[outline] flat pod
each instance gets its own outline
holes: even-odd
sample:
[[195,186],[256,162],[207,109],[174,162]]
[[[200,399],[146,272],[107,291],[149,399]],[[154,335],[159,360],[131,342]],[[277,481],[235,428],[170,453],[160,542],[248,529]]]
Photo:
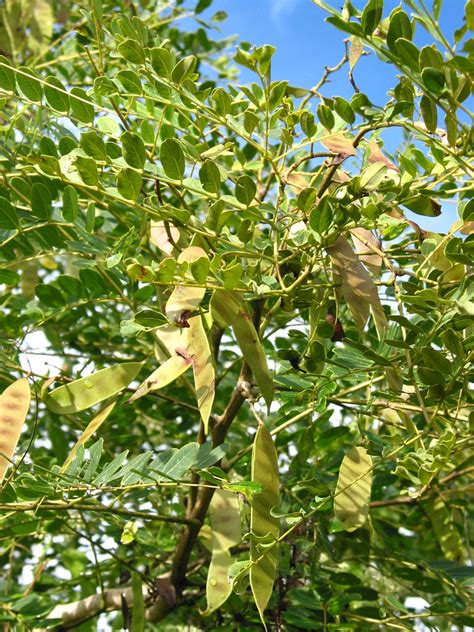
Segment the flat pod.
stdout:
[[228,573],[233,561],[228,549],[239,544],[241,540],[241,525],[239,501],[236,494],[223,490],[216,490],[210,505],[209,512],[211,529],[212,557],[208,572],[206,588],[207,606],[205,614],[209,614],[217,609],[225,602],[232,592],[232,582],[229,581]]
[[159,390],[172,382],[184,373],[192,364],[192,359],[184,349],[181,354],[176,354],[169,358],[154,371],[150,374],[148,378],[142,382],[128,402],[134,401],[142,397],[151,391]]
[[336,518],[341,521],[346,531],[353,531],[362,526],[366,521],[368,516],[371,493],[373,464],[372,459],[365,449],[361,447],[355,447],[348,451],[342,461],[335,493],[334,507]]
[[197,400],[200,414],[207,435],[209,419],[214,401],[215,391],[215,375],[214,366],[212,361],[211,350],[201,316],[196,316],[189,320],[188,350],[192,358],[195,387]]
[[[187,313],[192,313],[197,309],[205,295],[206,288],[202,287],[177,285],[174,289],[167,302],[165,309],[167,318],[172,322],[181,323],[182,319],[186,320],[185,317]],[[182,263],[186,262],[190,264],[202,258],[207,258],[207,254],[202,248],[195,246],[190,246],[182,251],[178,257],[177,262]]]
[[277,572],[278,558],[278,549],[277,545],[267,548],[258,546],[258,540],[266,539],[264,544],[268,544],[279,537],[279,519],[271,515],[271,508],[279,506],[279,476],[277,454],[271,435],[263,424],[258,427],[253,446],[252,455],[252,467],[251,480],[264,486],[264,491],[252,497],[251,506],[251,559],[253,563],[250,569],[250,582],[253,594],[262,622],[264,622],[263,613],[271,597]]
[[5,473],[12,458],[19,439],[24,422],[29,409],[31,396],[27,378],[21,378],[8,386],[4,391],[0,397],[0,482],[4,479]]
[[225,290],[216,290],[213,294],[210,305],[213,320],[221,326],[232,326],[237,341],[246,361],[250,368],[268,407],[273,400],[274,388],[273,381],[269,371],[266,356],[254,326],[250,318],[236,293]]
[[72,414],[86,409],[116,394],[126,387],[139,374],[143,364],[139,362],[127,362],[103,369],[91,375],[77,380],[53,390],[45,399],[46,405],[54,412],[60,414]]

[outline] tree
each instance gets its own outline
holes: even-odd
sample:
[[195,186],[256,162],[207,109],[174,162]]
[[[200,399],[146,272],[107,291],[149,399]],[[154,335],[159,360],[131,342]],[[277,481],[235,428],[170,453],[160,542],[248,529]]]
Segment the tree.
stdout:
[[[225,17],[221,11],[204,21],[211,0],[200,0],[191,9],[182,2],[76,2],[7,0],[1,9],[1,91],[0,280],[2,284],[0,437],[2,598],[0,619],[4,629],[95,629],[103,612],[110,629],[223,629],[326,630],[418,629],[452,630],[474,625],[468,602],[472,584],[469,477],[472,472],[472,278],[472,116],[468,106],[473,73],[472,2],[453,37],[439,30],[440,1],[407,0],[388,15],[381,0],[370,0],[361,11],[346,0],[342,12],[319,0],[331,23],[345,34],[346,54],[310,91],[271,80],[272,46],[239,47],[233,59],[256,76],[250,85],[237,84],[237,66],[228,63],[229,40],[215,41],[214,25]],[[397,80],[384,106],[372,104],[358,80],[356,62],[368,51],[396,70]],[[333,72],[348,70],[352,97],[327,97],[327,80]],[[445,216],[456,206],[458,217],[445,233],[425,229],[423,216]],[[39,372],[29,363],[44,341],[52,368]],[[390,152],[383,145],[387,128],[398,129],[399,147]],[[195,17],[195,31],[179,30],[180,18]]]

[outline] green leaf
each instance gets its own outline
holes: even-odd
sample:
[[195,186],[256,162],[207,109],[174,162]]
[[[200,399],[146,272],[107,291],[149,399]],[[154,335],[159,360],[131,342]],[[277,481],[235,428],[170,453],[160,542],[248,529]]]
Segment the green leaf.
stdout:
[[86,409],[118,393],[126,387],[130,382],[136,378],[142,367],[142,362],[126,362],[121,364],[103,369],[86,377],[81,378],[54,390],[46,396],[45,403],[52,411],[58,414],[73,414]]
[[361,22],[362,29],[366,35],[371,35],[374,31],[378,25],[380,21],[382,16],[383,6],[383,0],[369,0],[362,13]]
[[427,67],[423,69],[422,74],[423,83],[427,89],[435,94],[440,94],[444,90],[445,84],[445,79],[444,72],[435,68],[431,67]]
[[0,228],[8,230],[15,230],[19,225],[19,219],[17,213],[15,209],[7,198],[0,196]]
[[355,119],[355,115],[351,107],[350,103],[341,97],[334,97],[334,104],[335,110],[340,117],[346,122],[350,124],[354,123]]
[[278,551],[277,544],[267,548],[260,547],[258,542],[264,540],[270,544],[279,537],[279,519],[272,515],[271,510],[279,507],[279,475],[277,453],[270,433],[264,425],[260,423],[255,436],[252,451],[252,482],[263,485],[264,491],[252,497],[250,525],[251,535],[251,548],[250,555],[253,563],[250,569],[250,582],[252,591],[261,619],[264,624],[264,612],[272,594],[277,573],[278,559]]
[[242,175],[237,179],[235,189],[235,195],[238,201],[247,206],[249,206],[254,199],[257,191],[256,185],[254,181],[250,176],[246,175]]
[[50,219],[52,214],[52,199],[50,191],[44,184],[36,182],[32,185],[31,192],[31,203],[32,213],[37,217],[44,220]]
[[140,136],[130,131],[126,131],[121,135],[120,139],[122,143],[123,155],[126,162],[132,167],[139,169],[143,169],[146,159],[146,151],[144,143]]
[[117,175],[117,191],[125,198],[134,201],[136,201],[140,194],[142,185],[142,175],[137,171],[130,168],[122,168]]
[[78,195],[75,189],[72,185],[67,185],[64,189],[62,197],[63,204],[62,209],[62,214],[65,220],[72,223],[76,220],[78,212]]
[[126,39],[117,45],[117,49],[121,56],[128,61],[135,64],[145,64],[145,57],[144,50],[142,46],[138,41],[131,39]]
[[394,46],[395,50],[403,64],[405,64],[411,70],[418,72],[419,70],[419,51],[417,47],[409,40],[403,37],[399,37],[395,42]]
[[107,154],[104,141],[101,136],[94,131],[89,131],[81,134],[80,139],[80,145],[88,155],[97,160],[103,161],[107,161]]
[[151,61],[153,69],[157,73],[159,77],[163,77],[168,78],[171,76],[172,68],[172,61],[170,52],[166,48],[156,47],[151,49]]
[[15,73],[9,62],[6,57],[0,54],[0,88],[8,92],[16,92],[16,86]]
[[329,130],[333,128],[335,123],[334,116],[331,110],[327,105],[323,104],[319,104],[317,110],[317,115],[319,120],[324,127]]
[[431,132],[435,132],[437,127],[437,111],[436,104],[431,98],[426,95],[422,95],[420,102],[420,108],[424,123],[425,123],[427,130]]
[[363,447],[355,447],[347,452],[341,464],[335,493],[334,508],[336,518],[341,521],[346,531],[354,531],[363,525],[366,521],[368,516],[372,482],[372,460]]
[[139,75],[135,72],[131,70],[122,70],[117,73],[116,77],[120,82],[124,88],[128,93],[142,95],[142,86],[141,81]]
[[197,63],[197,59],[193,55],[189,55],[178,62],[174,67],[171,74],[171,81],[177,84],[181,84],[193,74],[195,68]]
[[219,192],[221,183],[220,173],[219,169],[215,163],[210,160],[206,160],[203,164],[199,172],[199,177],[204,189],[209,192],[217,194]]
[[70,90],[70,99],[71,117],[81,123],[88,124],[92,123],[94,119],[94,106],[83,89],[75,87]]
[[173,138],[168,138],[162,143],[160,151],[160,161],[167,176],[172,179],[177,180],[181,180],[184,178],[185,170],[185,161],[184,154],[179,141]]
[[402,9],[395,9],[390,16],[390,21],[387,33],[387,46],[394,52],[396,52],[396,48],[395,43],[397,39],[402,38],[411,41],[413,36],[413,29],[408,15]]
[[42,86],[35,76],[32,70],[24,66],[20,66],[16,75],[16,80],[20,91],[28,100],[35,102],[41,102],[43,94]]
[[63,295],[57,288],[52,285],[44,284],[42,283],[35,286],[35,293],[42,303],[49,307],[58,307],[60,308],[65,306],[65,300]]
[[199,0],[195,8],[195,14],[197,14],[201,13],[205,10],[212,4],[213,0]]
[[64,85],[54,76],[48,76],[45,81],[44,88],[44,93],[47,104],[57,112],[66,115],[69,111],[69,96]]

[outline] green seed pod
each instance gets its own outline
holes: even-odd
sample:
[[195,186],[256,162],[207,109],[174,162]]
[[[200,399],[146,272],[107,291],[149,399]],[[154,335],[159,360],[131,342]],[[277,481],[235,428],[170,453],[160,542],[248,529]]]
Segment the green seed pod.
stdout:
[[0,483],[3,479],[6,471],[11,460],[18,442],[25,419],[29,409],[30,401],[30,390],[27,378],[21,378],[10,385],[6,388],[0,397]]
[[253,446],[252,457],[252,470],[251,475],[252,481],[263,485],[264,491],[252,497],[251,506],[251,559],[253,563],[250,569],[250,582],[254,598],[261,618],[264,625],[263,613],[273,592],[273,587],[277,572],[278,556],[277,544],[267,548],[259,545],[259,540],[267,545],[279,538],[279,520],[270,514],[271,509],[279,505],[279,478],[277,454],[271,435],[263,424],[258,427]]
[[206,590],[207,604],[206,615],[211,613],[217,609],[225,602],[232,592],[232,584],[228,577],[228,571],[233,561],[229,551],[231,547],[237,545],[241,540],[241,524],[239,502],[236,494],[223,490],[216,490],[210,505],[209,514],[212,532],[212,556],[208,573]]
[[45,399],[46,405],[54,412],[60,414],[72,414],[88,408],[116,394],[126,387],[138,374],[142,367],[142,363],[136,362],[128,362],[103,369],[91,375],[77,380],[53,390]]
[[353,531],[362,526],[366,521],[368,516],[372,482],[372,472],[373,466],[372,459],[363,447],[355,447],[347,452],[341,464],[335,495],[334,508],[336,518],[341,521],[346,531]]

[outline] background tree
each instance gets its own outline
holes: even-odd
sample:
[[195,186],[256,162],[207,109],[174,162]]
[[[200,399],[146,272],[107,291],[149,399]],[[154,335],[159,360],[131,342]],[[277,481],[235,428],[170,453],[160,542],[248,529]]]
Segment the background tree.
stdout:
[[[239,86],[226,41],[215,41],[213,25],[225,16],[218,12],[207,24],[201,17],[212,1],[201,0],[192,8],[182,2],[65,2],[7,0],[0,9],[1,175],[0,191],[1,379],[4,392],[0,399],[1,621],[4,629],[97,629],[97,617],[105,611],[109,629],[255,629],[316,630],[414,629],[422,624],[440,631],[474,625],[469,609],[472,569],[470,529],[472,456],[472,289],[472,115],[467,104],[472,91],[474,12],[470,1],[454,35],[439,31],[440,1],[407,0],[387,16],[381,0],[370,0],[361,11],[346,1],[342,12],[321,1],[331,23],[345,33],[347,54],[309,91],[271,80],[272,46],[239,48],[233,60],[253,73],[255,82]],[[372,103],[355,80],[357,60],[368,50],[396,69],[397,80],[383,107]],[[57,368],[42,376],[28,366],[28,345],[39,347],[42,335]],[[354,92],[350,99],[325,96],[326,80],[337,71],[348,72]],[[456,205],[458,217],[445,234],[424,230],[422,217],[444,214]],[[382,148],[386,129],[399,129],[400,147],[391,154]],[[193,32],[179,30],[180,18],[195,17]],[[406,598],[423,597],[418,613]]]

